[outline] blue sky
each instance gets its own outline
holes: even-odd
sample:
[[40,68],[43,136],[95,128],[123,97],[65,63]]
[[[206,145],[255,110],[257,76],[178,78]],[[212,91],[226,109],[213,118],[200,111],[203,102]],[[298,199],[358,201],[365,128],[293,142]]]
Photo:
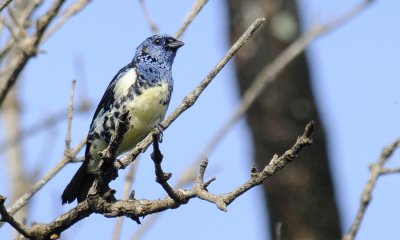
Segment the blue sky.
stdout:
[[[341,28],[315,41],[307,50],[312,65],[315,94],[328,130],[329,146],[332,167],[342,214],[344,231],[348,229],[359,204],[359,196],[369,176],[368,164],[377,161],[383,146],[387,145],[400,135],[400,103],[397,58],[399,51],[400,34],[397,30],[399,1],[377,1],[371,8]],[[137,1],[122,1],[113,5],[105,1],[94,1],[83,12],[71,20],[41,48],[47,52],[30,62],[20,82],[23,106],[23,127],[28,127],[47,116],[67,108],[71,79],[77,79],[76,102],[88,98],[96,105],[110,80],[119,69],[130,61],[138,44],[151,34]],[[255,240],[266,239],[266,221],[261,191],[257,188],[242,196],[228,207],[228,212],[221,212],[212,204],[199,200],[194,200],[178,209],[166,211],[147,233],[144,239],[159,239],[166,236],[172,236],[176,239],[206,239],[246,239]],[[207,89],[193,108],[183,114],[165,133],[162,148],[164,156],[164,168],[174,174],[172,181],[176,181],[183,169],[191,165],[213,134],[233,111],[239,100],[231,62]],[[175,89],[169,110],[172,111],[220,59],[228,48],[227,17],[224,1],[210,1],[185,33],[183,40],[186,44],[179,51],[174,64]],[[217,180],[208,189],[216,194],[228,191],[248,179],[253,152],[245,122],[241,121],[228,135],[210,157],[208,177],[216,176]],[[400,193],[396,191],[400,175],[382,177],[378,182],[374,197],[360,230],[359,239],[394,239],[398,234],[396,221],[399,214]],[[66,121],[49,131],[24,140],[24,155],[28,163],[27,170],[42,164],[42,175],[52,168],[63,155]],[[78,166],[70,164],[40,192],[33,198],[32,221],[47,222],[73,206],[61,206],[59,196]],[[163,1],[147,0],[150,13],[162,32],[172,34],[176,31],[192,5],[192,1]],[[334,3],[311,0],[305,0],[300,3],[305,28],[316,22],[330,21],[357,2],[340,0]],[[77,224],[62,235],[69,239],[83,239],[89,236],[99,239],[110,239],[115,220],[94,215]],[[166,194],[154,180],[153,167],[148,151],[141,158],[134,184],[137,198],[156,199]],[[72,137],[74,145],[86,135],[93,113],[77,115],[74,119]],[[126,219],[124,223],[122,239],[128,239],[138,228],[137,224]],[[0,171],[0,192],[5,195],[9,190],[4,167]],[[124,171],[113,185],[121,194]],[[0,239],[9,237],[9,225],[0,230]],[[399,166],[399,154],[395,154],[390,166]]]

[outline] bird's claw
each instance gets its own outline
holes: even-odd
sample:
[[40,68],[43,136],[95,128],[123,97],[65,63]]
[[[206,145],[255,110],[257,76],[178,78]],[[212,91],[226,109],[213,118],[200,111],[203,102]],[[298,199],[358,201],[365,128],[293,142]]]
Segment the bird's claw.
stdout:
[[161,123],[157,123],[154,128],[155,135],[156,133],[158,136],[158,142],[161,143],[162,143],[163,139],[163,132],[165,129],[165,128]]

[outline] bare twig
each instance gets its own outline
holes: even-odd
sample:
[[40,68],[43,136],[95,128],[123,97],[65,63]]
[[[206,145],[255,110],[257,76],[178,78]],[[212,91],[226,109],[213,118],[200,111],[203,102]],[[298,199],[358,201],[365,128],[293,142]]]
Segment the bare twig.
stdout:
[[[221,210],[226,211],[228,205],[234,201],[238,197],[252,188],[263,183],[266,179],[270,177],[294,159],[305,146],[309,146],[312,142],[311,135],[314,129],[314,122],[307,123],[307,125],[302,136],[299,137],[293,147],[285,152],[282,156],[274,155],[269,164],[265,166],[263,170],[259,173],[252,171],[251,179],[246,182],[234,190],[230,192],[224,194],[216,195],[210,193],[206,191],[207,183],[203,183],[204,172],[207,165],[207,160],[203,160],[203,162],[200,168],[199,177],[193,189],[197,192],[196,195],[199,198],[216,204],[217,207]],[[203,184],[199,184],[200,181]]]
[[4,205],[6,198],[0,195],[0,208],[1,222],[7,222],[13,227],[20,233],[25,237],[29,238],[29,229],[25,226],[16,221],[7,211]]
[[209,0],[197,0],[190,11],[183,23],[176,33],[175,32],[175,37],[177,38],[181,38],[184,32],[201,10]]
[[25,38],[29,36],[28,35],[23,26],[23,22],[19,19],[17,15],[11,7],[9,9],[8,7],[8,12],[15,25],[19,32],[18,35],[22,36],[21,37],[21,38]]
[[139,0],[139,2],[145,17],[150,27],[152,32],[155,34],[159,33],[159,30],[157,26],[151,18],[145,3],[145,0]]
[[0,4],[0,12],[4,10],[4,8],[5,8],[13,1],[11,0],[3,0]]
[[[21,19],[21,26],[26,26],[31,25],[30,22],[30,18],[35,10],[42,4],[43,0],[34,0],[28,2],[27,1],[28,5],[22,12],[18,12],[18,19]],[[11,37],[0,51],[0,60],[4,60],[6,55],[8,54],[14,45],[15,44],[14,39],[15,38]],[[9,74],[9,71],[5,71],[5,73]],[[7,67],[11,70],[13,68]]]
[[26,11],[23,12],[20,17],[20,18],[24,20],[22,20],[23,26],[31,26],[32,24],[31,22],[33,15],[38,8],[43,4],[44,0],[31,0],[33,1],[29,1],[29,5],[27,7]]
[[63,12],[60,17],[54,25],[48,30],[43,38],[42,42],[46,41],[57,31],[72,17],[84,9],[90,2],[90,0],[76,0],[76,2],[72,4],[64,11]]
[[[363,192],[362,192],[360,201],[360,206],[358,210],[355,218],[351,227],[347,233],[343,236],[342,240],[353,240],[355,237],[358,231],[365,214],[368,206],[372,198],[372,191],[374,190],[376,183],[378,179],[381,175],[386,174],[393,171],[388,171],[384,167],[384,165],[388,160],[393,153],[400,145],[400,139],[395,140],[390,146],[384,148],[379,159],[377,163],[370,165],[370,176],[368,181],[364,188]],[[397,173],[399,169],[394,169],[393,173]]]
[[19,42],[20,40],[19,36],[16,30],[13,25],[10,25],[12,24],[8,22],[6,18],[1,18],[1,22],[7,29],[10,34],[13,41],[15,42]]
[[395,174],[400,173],[400,168],[398,167],[396,168],[382,168],[380,169],[380,173],[381,175],[390,174]]
[[[193,105],[197,100],[201,94],[208,85],[234,55],[249,39],[265,20],[264,18],[257,18],[249,27],[218,63],[193,91],[185,97],[183,101],[161,124],[165,129],[181,115],[185,111]],[[135,148],[131,151],[123,158],[119,161],[115,163],[117,169],[123,168],[127,166],[134,161],[137,156],[146,149],[151,144],[152,140],[151,132],[147,137],[137,144]]]
[[367,8],[372,1],[364,0],[333,21],[320,25],[313,26],[290,45],[270,64],[265,67],[258,73],[253,82],[243,95],[242,100],[234,112],[217,132],[213,136],[198,158],[201,159],[205,156],[209,156],[212,151],[216,148],[223,138],[229,131],[244,115],[257,97],[263,92],[266,87],[274,81],[280,72],[303,51],[312,41],[325,34],[331,32],[357,15]]
[[65,140],[65,147],[64,154],[68,157],[71,150],[71,134],[72,122],[74,107],[73,102],[75,90],[76,80],[73,80],[71,84],[70,98],[69,103],[68,110],[68,114],[67,119],[68,119],[66,135]]

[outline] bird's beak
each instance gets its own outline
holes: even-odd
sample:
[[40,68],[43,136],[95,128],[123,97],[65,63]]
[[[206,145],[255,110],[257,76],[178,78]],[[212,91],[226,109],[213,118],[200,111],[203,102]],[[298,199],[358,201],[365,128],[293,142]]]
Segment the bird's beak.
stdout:
[[174,39],[175,40],[167,44],[167,47],[171,49],[177,49],[184,45],[184,42]]

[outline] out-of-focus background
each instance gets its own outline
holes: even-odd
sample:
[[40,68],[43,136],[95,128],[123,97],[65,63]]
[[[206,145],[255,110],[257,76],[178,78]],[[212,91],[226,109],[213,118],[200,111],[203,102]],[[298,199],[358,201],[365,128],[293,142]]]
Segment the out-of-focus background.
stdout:
[[[360,195],[369,176],[369,164],[377,161],[383,148],[400,136],[400,100],[397,57],[400,53],[398,44],[400,37],[397,24],[400,20],[398,12],[399,1],[376,1],[365,11],[338,29],[316,40],[307,49],[313,94],[324,127],[330,166],[341,228],[341,232],[348,231],[359,205]],[[21,157],[24,162],[23,170],[28,174],[36,174],[36,180],[52,168],[64,156],[66,117],[72,79],[77,81],[75,99],[76,109],[81,102],[91,103],[88,111],[75,113],[72,128],[72,147],[85,137],[96,105],[109,82],[119,69],[130,61],[138,45],[152,33],[138,1],[93,1],[81,12],[70,20],[41,47],[38,56],[32,59],[24,70],[16,87],[20,104],[20,129],[28,129],[52,116],[61,114],[65,119],[40,132],[23,137]],[[141,239],[253,239],[270,239],[267,206],[262,187],[257,187],[240,197],[223,213],[210,203],[195,199],[177,209],[163,212],[145,233]],[[240,100],[240,91],[237,82],[235,63],[231,61],[205,91],[196,104],[166,130],[161,148],[164,155],[164,169],[173,173],[172,182],[177,181],[183,170],[191,166],[213,135],[233,112]],[[186,44],[178,52],[173,68],[175,86],[169,112],[198,84],[230,47],[230,37],[234,38],[229,26],[233,1],[209,1],[181,38]],[[251,164],[257,154],[253,147],[254,139],[244,118],[229,133],[210,156],[207,177],[218,177],[209,188],[210,192],[219,193],[230,191],[250,177]],[[396,239],[400,196],[397,187],[400,175],[393,175],[380,177],[357,239]],[[79,165],[69,164],[39,192],[33,198],[29,207],[27,223],[48,222],[75,205],[61,206],[60,195]],[[328,2],[312,0],[297,1],[301,28],[303,32],[313,25],[333,20],[359,2],[355,0]],[[192,6],[192,1],[166,1],[146,0],[146,4],[149,14],[162,33],[174,34]],[[115,220],[99,215],[93,215],[76,224],[61,235],[66,239],[111,239]],[[141,155],[133,185],[137,198],[156,199],[164,196],[165,192],[155,181],[153,165],[149,151]],[[0,194],[9,197],[16,180],[10,180],[7,156],[3,148],[0,157]],[[120,239],[130,239],[141,226],[125,218]],[[0,239],[12,239],[12,228],[7,223],[0,228]],[[126,169],[112,185],[121,194]],[[273,200],[280,210],[296,208],[286,205],[289,199]],[[249,21],[266,15],[264,11],[255,11],[248,15]],[[4,123],[4,110],[2,116],[2,143],[8,130]],[[395,154],[389,166],[399,166],[399,154]],[[270,28],[272,21],[268,20],[263,28]],[[265,157],[265,162],[272,157],[273,152]],[[290,134],[300,136],[302,130]],[[237,58],[237,65],[245,58]],[[257,34],[262,35],[265,30],[261,29]],[[282,222],[283,233],[287,226]],[[294,139],[285,139],[294,144]]]

